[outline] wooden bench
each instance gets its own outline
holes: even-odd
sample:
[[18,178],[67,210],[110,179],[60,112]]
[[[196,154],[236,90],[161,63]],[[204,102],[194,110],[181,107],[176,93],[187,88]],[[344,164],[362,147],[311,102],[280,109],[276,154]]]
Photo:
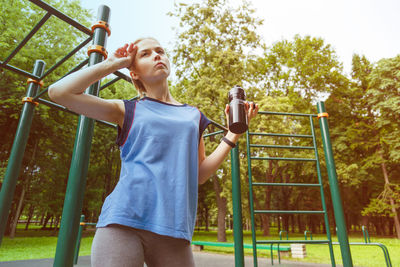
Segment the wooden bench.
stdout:
[[[192,247],[194,251],[200,251],[204,249],[204,246],[225,247],[234,247],[234,243],[218,242],[198,241],[192,241]],[[280,251],[281,256],[289,256],[289,253],[291,250],[290,246],[279,246],[279,253]],[[266,250],[271,250],[271,245],[257,245],[257,249]],[[251,244],[243,244],[243,248],[253,249],[253,245]],[[274,245],[273,247],[272,245],[272,250],[278,251],[278,246]]]

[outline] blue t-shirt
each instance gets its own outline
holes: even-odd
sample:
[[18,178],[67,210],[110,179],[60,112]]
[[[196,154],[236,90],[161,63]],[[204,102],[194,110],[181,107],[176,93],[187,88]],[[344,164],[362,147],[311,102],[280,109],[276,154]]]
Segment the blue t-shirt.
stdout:
[[102,208],[97,227],[104,227],[110,224],[119,224],[150,231],[158,234],[191,240],[194,230],[197,206],[198,186],[198,151],[199,143],[202,133],[210,122],[198,109],[187,104],[179,105],[168,104],[148,97],[135,101],[125,101],[125,114],[123,127],[118,129],[117,143],[120,147],[121,163],[120,179],[113,191],[106,199]]

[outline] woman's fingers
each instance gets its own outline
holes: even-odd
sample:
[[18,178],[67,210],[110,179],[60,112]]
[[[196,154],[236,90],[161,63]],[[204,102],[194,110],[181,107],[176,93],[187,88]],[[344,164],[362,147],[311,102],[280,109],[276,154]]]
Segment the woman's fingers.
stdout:
[[246,102],[248,106],[248,109],[247,111],[249,122],[250,120],[251,119],[257,115],[258,111],[258,104],[256,104],[253,102]]

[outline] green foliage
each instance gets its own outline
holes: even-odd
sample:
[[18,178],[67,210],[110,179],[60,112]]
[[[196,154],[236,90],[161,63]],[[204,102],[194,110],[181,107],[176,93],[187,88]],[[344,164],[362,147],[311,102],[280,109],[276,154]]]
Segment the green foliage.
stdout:
[[[320,96],[331,92],[344,84],[345,80],[342,73],[342,65],[338,60],[335,52],[329,44],[325,44],[321,38],[314,38],[309,36],[303,37],[296,35],[292,41],[284,40],[276,43],[271,47],[265,51],[263,60],[261,59],[261,66],[266,74],[265,81],[266,90],[274,92],[280,92],[286,96],[293,95],[303,98],[308,101],[318,99]],[[301,112],[301,106],[298,106],[296,112]]]
[[[36,109],[36,115],[33,120],[18,182],[18,187],[24,186],[27,190],[24,207],[34,206],[36,211],[44,214],[47,212],[56,216],[61,214],[68,170],[73,144],[74,132],[76,125],[76,118],[70,115],[53,110],[43,105],[39,105]],[[39,59],[44,60],[48,69],[84,40],[87,36],[59,19],[52,16],[41,28],[11,60],[9,64],[31,73],[35,61]],[[0,31],[0,43],[2,48],[0,52],[0,60],[4,61],[47,12],[28,1],[17,0],[9,1],[2,0],[0,7],[1,16]],[[22,105],[21,100],[26,90],[26,78],[7,70],[2,69],[0,73],[0,106],[2,111],[0,117],[0,137],[2,141],[0,147],[0,168],[6,168],[7,162]],[[61,1],[49,0],[48,3],[84,25],[89,26],[92,18],[88,11],[80,7],[80,1]],[[65,62],[44,80],[45,88],[66,73],[85,57],[83,50]]]
[[[400,56],[381,60],[374,65],[365,56],[353,55],[351,77],[345,77],[340,63],[333,48],[318,37],[296,35],[292,40],[281,40],[266,48],[256,30],[262,23],[248,2],[244,2],[237,8],[230,7],[226,0],[204,0],[190,5],[177,4],[175,11],[168,15],[179,18],[176,45],[172,52],[177,78],[170,87],[175,99],[198,107],[209,118],[225,126],[226,119],[224,113],[228,90],[236,84],[245,88],[248,100],[258,102],[260,110],[296,113],[316,113],[314,105],[316,100],[328,96],[326,104],[329,115],[329,125],[344,206],[349,225],[359,225],[363,215],[371,220],[394,216],[389,198],[395,199],[395,208],[399,209],[400,159]],[[77,117],[39,105],[32,126],[18,186],[27,188],[25,207],[35,207],[35,213],[60,216],[64,197],[76,128]],[[115,144],[116,129],[97,124],[95,128],[84,205],[84,213],[88,220],[96,221],[103,201],[118,181],[120,161],[118,148]],[[9,63],[30,73],[36,59],[45,60],[48,69],[87,37],[87,36],[53,16]],[[21,100],[26,90],[25,78],[3,69],[0,73],[0,139],[0,175],[3,177],[21,109]],[[0,60],[4,61],[16,46],[46,13],[30,2],[19,0],[8,1],[0,0],[0,47]],[[273,188],[254,190],[256,205],[273,209],[320,209],[319,192],[300,188]],[[216,223],[218,207],[214,200],[218,194],[221,201],[226,200],[227,215],[232,211],[231,195],[230,160],[228,159],[208,182],[200,187],[198,219]],[[298,182],[309,183],[317,181],[315,165],[306,163],[252,161],[252,177],[258,182]],[[259,115],[251,121],[250,131],[295,134],[311,134],[308,119]],[[88,27],[94,18],[74,0],[49,0],[48,3]],[[240,147],[243,212],[245,219],[249,218],[248,185],[245,141],[243,136],[238,143]],[[250,156],[294,157],[305,158],[314,157],[312,151],[251,148]],[[129,99],[137,95],[131,84],[120,81],[101,91],[101,98]],[[311,141],[297,138],[270,138],[253,136],[250,141],[255,144],[311,146]],[[58,79],[86,57],[83,50],[71,58],[45,79],[46,86]],[[211,153],[218,145],[219,136],[205,139],[207,154]],[[389,185],[383,180],[382,163],[387,167]],[[311,217],[302,221],[309,228]],[[217,131],[217,127],[209,126],[208,132]]]

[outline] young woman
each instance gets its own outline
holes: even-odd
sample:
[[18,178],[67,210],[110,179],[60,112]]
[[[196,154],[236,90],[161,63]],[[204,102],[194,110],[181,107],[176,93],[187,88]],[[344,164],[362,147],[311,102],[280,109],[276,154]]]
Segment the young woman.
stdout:
[[[114,190],[106,199],[103,205],[92,247],[92,266],[142,266],[145,261],[148,267],[158,266],[162,267],[175,266],[189,267],[194,265],[190,244],[195,224],[198,184],[204,183],[218,168],[231,149],[231,145],[237,142],[239,135],[229,132],[213,153],[206,157],[202,133],[210,122],[196,107],[180,103],[169,93],[167,78],[170,73],[170,62],[158,41],[152,38],[143,38],[119,48],[104,61],[95,65],[71,74],[50,86],[49,95],[52,100],[78,113],[96,119],[118,124],[118,134],[117,143],[120,147],[121,157],[121,168],[120,179]],[[142,97],[138,101],[108,100],[85,94],[85,89],[98,80],[122,68],[128,68],[133,82]],[[257,115],[258,107],[254,104],[247,108],[249,120]],[[228,114],[229,106],[225,106],[225,113]]]

